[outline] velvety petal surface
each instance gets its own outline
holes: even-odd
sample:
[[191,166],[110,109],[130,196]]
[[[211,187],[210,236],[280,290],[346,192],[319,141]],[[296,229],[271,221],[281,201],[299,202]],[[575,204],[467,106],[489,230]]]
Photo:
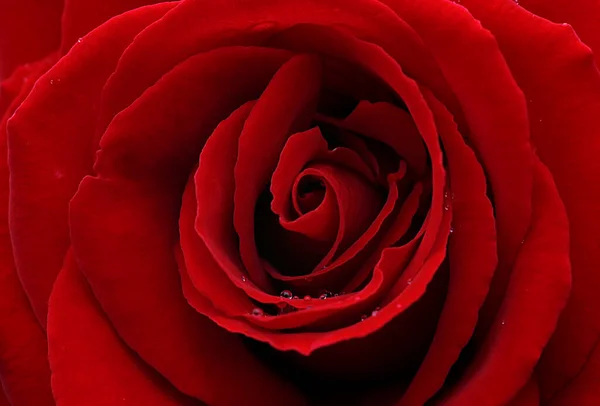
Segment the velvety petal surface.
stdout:
[[[17,274],[14,264],[12,246],[10,238],[8,213],[9,171],[6,159],[0,162],[0,189],[2,193],[0,200],[0,223],[1,231],[0,250],[1,254],[0,267],[0,321],[0,344],[0,375],[4,392],[13,405],[21,405],[38,404],[42,406],[54,404],[50,388],[50,373],[47,356],[47,344],[43,329],[35,317]],[[31,90],[37,78],[55,62],[55,56],[43,60],[21,68],[2,84],[8,84],[3,90],[11,88],[12,93],[2,93],[3,103],[10,96],[10,103],[0,121],[0,154],[7,156],[7,136],[6,127],[7,121]]]
[[186,397],[176,390],[155,371],[143,362],[120,338],[113,329],[110,322],[99,306],[83,275],[79,271],[72,255],[68,255],[63,269],[58,276],[50,299],[48,325],[49,356],[52,369],[52,386],[57,406],[102,405],[116,404],[125,405],[150,405],[154,406],[181,405],[201,405],[202,403]]
[[94,133],[97,103],[104,83],[113,70],[123,50],[140,30],[164,14],[173,5],[165,4],[141,9],[122,15],[85,37],[68,55],[64,57],[38,80],[35,87],[8,123],[8,152],[10,172],[10,229],[17,271],[38,318],[45,327],[48,299],[55,277],[60,270],[69,244],[68,204],[83,177],[91,171],[97,145],[94,140]]
[[113,17],[120,15],[130,10],[152,4],[161,3],[161,1],[155,0],[68,0],[64,0],[64,6],[62,14],[61,37],[60,49],[62,54],[66,54],[73,45],[81,38]]
[[[558,390],[575,381],[578,375],[594,374],[595,363],[589,362],[590,371],[584,371],[600,338],[600,322],[598,318],[600,281],[597,270],[600,265],[600,242],[596,236],[600,221],[600,212],[596,209],[600,198],[598,187],[589,187],[600,182],[600,165],[597,157],[600,152],[600,76],[592,53],[580,40],[571,27],[553,23],[533,15],[512,2],[497,0],[485,5],[477,1],[462,2],[494,34],[519,86],[523,91],[528,102],[532,140],[538,155],[551,172],[568,215],[570,238],[570,258],[572,266],[573,284],[571,296],[556,331],[545,352],[538,369],[541,397],[546,401]],[[588,19],[595,22],[597,6],[586,2],[568,5],[563,1],[551,2],[528,1],[524,5],[549,17],[558,23]],[[595,25],[590,32],[583,27],[580,36],[598,35]],[[564,21],[556,15],[564,8]]]
[[535,165],[533,196],[533,221],[517,258],[503,303],[483,346],[469,365],[468,370],[441,404],[449,406],[461,406],[465,404],[496,405],[510,400],[528,381],[544,348],[555,329],[558,318],[566,303],[571,285],[571,268],[569,258],[569,244],[568,223],[565,211],[549,171],[538,160]]
[[28,0],[19,1],[3,0],[0,3],[1,14],[0,12],[0,82],[9,77],[15,68],[22,64],[35,62],[58,50],[60,42],[61,16],[63,5],[63,0],[50,0],[46,1]]

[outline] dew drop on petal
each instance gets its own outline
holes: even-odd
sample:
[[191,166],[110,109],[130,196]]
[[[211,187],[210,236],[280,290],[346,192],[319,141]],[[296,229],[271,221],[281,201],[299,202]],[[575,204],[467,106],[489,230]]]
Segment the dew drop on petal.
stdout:
[[368,317],[368,316],[363,314],[361,317],[361,321],[363,321],[367,319]]
[[285,299],[291,299],[293,296],[292,292],[289,290],[283,290],[282,292],[281,290],[280,297],[281,297]]
[[257,317],[264,316],[264,313],[262,309],[257,307],[253,309],[251,313],[252,315]]
[[303,299],[306,301],[308,301],[312,300],[312,297],[309,295],[305,295]]
[[248,279],[244,276],[241,276],[241,278],[242,282],[246,282],[247,280]]

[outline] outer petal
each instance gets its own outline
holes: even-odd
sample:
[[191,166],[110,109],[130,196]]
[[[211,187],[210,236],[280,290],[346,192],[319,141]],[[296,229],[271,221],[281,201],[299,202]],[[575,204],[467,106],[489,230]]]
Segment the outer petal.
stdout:
[[552,406],[570,406],[574,405],[581,406],[593,406],[597,405],[600,398],[600,385],[597,384],[600,382],[600,346],[596,344],[589,355],[584,368],[561,390],[555,393],[553,397],[547,403]]
[[[320,0],[285,1],[273,0],[224,0],[217,3],[200,0],[190,0],[184,2],[167,18],[146,31],[137,38],[121,60],[120,66],[107,85],[103,106],[103,118],[99,128],[104,129],[115,114],[130,104],[149,86],[158,80],[162,74],[191,55],[221,46],[236,45],[258,45],[272,34],[296,24],[309,23],[330,26],[342,26],[358,33],[360,37],[379,40],[402,65],[410,75],[419,79],[426,78],[431,87],[446,95],[443,102],[452,104],[454,100],[433,60],[412,29],[385,7],[372,0],[329,0],[325,2]],[[154,49],[148,54],[147,49]]]
[[551,1],[537,0],[522,0],[518,3],[520,5],[533,13],[556,23],[567,23],[573,26],[579,38],[593,50],[597,66],[600,66],[600,31],[598,28],[598,22],[600,19],[600,3],[595,0],[579,0],[575,2],[566,0],[555,0]]
[[49,356],[52,368],[52,388],[58,406],[142,405],[155,406],[200,405],[200,402],[191,400],[180,393],[145,363],[123,343],[100,308],[84,278],[78,269],[73,256],[69,254],[66,259],[65,266],[57,278],[50,300],[48,322]]
[[[88,177],[82,183],[71,204],[71,215],[73,247],[78,262],[100,304],[118,333],[129,346],[181,391],[212,405],[228,405],[246,402],[261,405],[275,405],[283,398],[292,405],[301,405],[302,401],[293,388],[256,359],[241,342],[240,337],[225,331],[189,307],[183,296],[173,249],[177,235],[177,216],[180,202],[177,191],[140,184],[121,178],[105,179]],[[236,391],[228,386],[235,381]]]
[[11,235],[17,270],[39,321],[45,326],[48,298],[55,278],[60,269],[69,245],[68,226],[68,202],[76,191],[80,181],[91,169],[97,146],[94,141],[94,127],[97,102],[102,88],[123,50],[140,30],[164,14],[172,6],[165,4],[137,10],[114,19],[89,35],[49,71],[38,80],[34,89],[9,122],[8,131],[10,177],[10,213]]
[[7,78],[18,65],[38,60],[57,50],[60,42],[60,17],[63,5],[62,0],[49,0],[45,1],[29,0],[0,0],[0,82]]
[[451,117],[441,104],[427,93],[429,103],[435,115],[448,161],[450,182],[453,200],[453,233],[449,240],[448,254],[450,273],[448,290],[444,306],[439,320],[435,337],[416,375],[398,404],[402,406],[423,404],[441,388],[451,367],[458,358],[461,351],[472,336],[478,317],[478,313],[488,291],[497,262],[496,233],[492,206],[486,194],[486,179],[483,171],[473,152],[466,146]]
[[529,379],[544,347],[554,331],[560,313],[563,309],[569,294],[571,278],[570,270],[568,224],[565,211],[548,170],[538,161],[535,167],[533,197],[533,222],[517,258],[502,306],[482,347],[468,367],[467,371],[440,404],[447,406],[479,405],[484,406],[501,405],[510,400]]
[[62,16],[62,37],[60,49],[62,54],[66,54],[72,45],[76,43],[78,39],[82,37],[111,18],[119,15],[136,8],[162,2],[159,0],[65,0],[64,8]]
[[[14,263],[8,225],[8,187],[9,173],[6,160],[0,160],[0,291],[0,363],[0,376],[4,390],[13,405],[53,405],[53,401],[50,389],[50,372],[47,359],[46,340],[42,329],[36,319],[18,278]],[[39,75],[54,63],[55,57],[50,57],[26,67],[23,67],[4,83],[9,84],[8,88],[13,87],[13,99],[0,123],[0,156],[7,156],[6,133],[6,124],[9,117],[29,93]],[[3,98],[9,95],[3,94]]]
[[[532,378],[506,406],[540,406],[540,398],[538,385],[536,379]],[[581,405],[578,403],[572,403],[574,404]]]
[[[569,26],[554,24],[532,15],[509,0],[497,0],[485,2],[466,0],[462,3],[494,34],[519,85],[526,95],[531,121],[531,135],[539,156],[551,172],[567,212],[571,239],[570,255],[572,264],[573,286],[571,297],[541,361],[538,371],[541,396],[546,401],[557,391],[574,380],[576,376],[594,374],[593,370],[584,372],[585,365],[600,340],[600,295],[600,239],[596,237],[600,228],[600,188],[593,186],[600,183],[600,75],[590,50],[581,42]],[[593,8],[585,8],[586,1],[567,5],[564,1],[530,2],[524,4],[538,5],[544,9],[560,13],[564,6],[565,16],[575,15],[592,23],[599,18]],[[597,370],[597,365],[590,361],[589,368]],[[595,23],[590,34],[599,32]]]
[[[466,120],[467,128],[460,128],[462,133],[468,137],[484,167],[494,196],[496,223],[498,237],[499,265],[482,311],[483,316],[477,328],[485,333],[504,296],[512,265],[531,220],[532,161],[533,157],[529,143],[529,128],[525,100],[492,34],[486,30],[462,7],[449,1],[429,0],[420,1],[402,0],[386,0],[384,1],[418,32],[435,57],[451,88],[457,96]],[[432,88],[434,95],[446,105],[451,113],[457,114]]]

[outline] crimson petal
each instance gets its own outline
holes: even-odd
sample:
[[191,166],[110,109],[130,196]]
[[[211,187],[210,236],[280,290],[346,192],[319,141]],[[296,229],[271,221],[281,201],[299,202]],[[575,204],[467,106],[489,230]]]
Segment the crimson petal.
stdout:
[[24,0],[20,1],[4,0],[0,2],[0,43],[0,82],[10,76],[15,68],[22,64],[29,63],[42,59],[57,50],[60,40],[61,13],[63,5],[62,0],[50,0],[41,2],[34,0]]
[[503,303],[483,346],[476,355],[467,372],[441,404],[445,406],[461,406],[467,404],[488,404],[492,399],[495,404],[509,401],[529,379],[544,347],[554,331],[560,313],[564,308],[569,294],[571,281],[569,250],[568,224],[565,210],[549,172],[540,162],[536,161],[534,176],[533,203],[533,222],[517,258]]
[[448,257],[450,269],[450,278],[445,304],[440,317],[435,337],[416,375],[397,406],[422,405],[441,388],[450,369],[471,337],[478,318],[478,312],[486,296],[497,262],[495,223],[492,205],[486,194],[487,185],[485,175],[473,152],[466,146],[451,117],[441,104],[428,93],[425,93],[436,119],[448,162],[453,208],[452,233],[448,249]]
[[185,397],[136,356],[121,340],[100,308],[83,276],[79,271],[72,255],[68,255],[63,269],[57,278],[50,300],[48,322],[49,356],[52,368],[52,386],[57,405],[66,406],[119,404],[124,405],[150,405],[154,406],[181,405],[200,405],[201,403]]
[[[600,227],[600,212],[596,209],[600,198],[600,189],[589,185],[600,185],[600,138],[597,133],[600,126],[600,75],[592,53],[580,40],[571,27],[552,23],[533,15],[509,0],[493,0],[484,5],[478,1],[466,1],[462,3],[494,34],[517,82],[528,100],[532,141],[537,149],[536,153],[551,172],[568,215],[570,238],[570,255],[573,277],[573,288],[569,302],[562,315],[556,331],[546,349],[538,368],[541,397],[546,401],[555,393],[571,383],[576,383],[578,375],[593,375],[598,365],[588,361],[600,338],[600,320],[597,316],[600,309],[600,278],[597,271],[600,266],[600,247],[596,232]],[[597,4],[592,5],[585,1],[567,5],[564,1],[541,2],[526,1],[525,6],[534,6],[533,11],[542,11],[542,16],[555,7],[565,13],[563,18],[569,21],[573,18],[574,27],[583,18],[593,24],[598,19]],[[583,26],[581,35],[589,38],[599,32],[594,24],[590,32]],[[508,18],[512,23],[506,24]]]
[[304,129],[310,122],[315,112],[321,84],[321,61],[313,56],[297,56],[282,66],[258,100],[247,119],[239,139],[238,156],[234,169],[235,185],[233,218],[234,226],[239,237],[239,249],[241,258],[252,281],[267,292],[270,288],[268,280],[260,262],[254,239],[254,217],[256,201],[268,182],[277,164],[278,157],[290,133]]
[[44,327],[47,311],[47,303],[54,280],[61,268],[69,243],[68,203],[77,189],[81,179],[91,171],[96,147],[94,137],[95,109],[104,83],[113,70],[123,50],[140,30],[164,14],[173,5],[163,4],[133,11],[122,15],[94,31],[38,80],[35,87],[8,123],[9,164],[10,168],[10,212],[11,234],[17,270],[37,317]]

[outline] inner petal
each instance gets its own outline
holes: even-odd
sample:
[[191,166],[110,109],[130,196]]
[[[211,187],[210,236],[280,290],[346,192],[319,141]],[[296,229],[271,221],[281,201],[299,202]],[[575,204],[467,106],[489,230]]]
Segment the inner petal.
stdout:
[[292,194],[292,201],[297,214],[300,216],[316,209],[323,202],[326,189],[323,180],[313,175],[309,175],[299,179],[294,185],[294,188]]
[[[327,240],[322,240],[317,251],[322,254],[324,246],[328,248],[326,254],[310,267],[298,270],[297,263],[303,263],[307,257],[314,258],[315,238],[311,238],[311,244],[288,246],[290,238],[274,238],[274,234],[263,232],[269,230],[257,224],[262,235],[263,244],[259,244],[259,252],[263,258],[273,266],[266,271],[274,278],[284,282],[289,276],[307,275],[325,267],[352,244],[368,227],[380,211],[384,200],[383,193],[364,177],[344,167],[325,163],[316,163],[307,168],[298,175],[292,189],[294,205],[301,216],[291,222],[280,218],[280,226],[277,231],[279,235],[289,233],[307,236],[315,235],[314,229],[326,224],[330,230],[332,225],[337,225],[336,233]],[[314,207],[302,206],[303,202],[308,204],[311,199]],[[329,196],[334,196],[336,205],[330,203]],[[318,200],[322,193],[323,198]],[[307,211],[307,207],[313,210]]]

